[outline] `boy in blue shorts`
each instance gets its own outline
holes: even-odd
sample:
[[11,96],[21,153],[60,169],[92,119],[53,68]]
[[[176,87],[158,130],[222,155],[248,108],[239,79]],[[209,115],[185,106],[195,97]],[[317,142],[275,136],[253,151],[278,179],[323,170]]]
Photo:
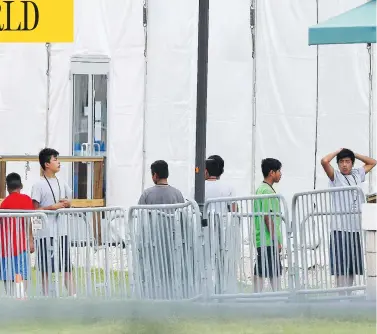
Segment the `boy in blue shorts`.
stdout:
[[[31,221],[27,222],[24,218],[2,218],[0,221],[1,264],[0,273],[0,277],[4,282],[7,294],[13,294],[13,288],[14,284],[7,284],[7,282],[13,282],[21,276],[26,291],[26,283],[29,272],[29,256],[28,251],[34,253],[34,242],[32,232],[32,226]],[[20,193],[23,187],[20,175],[16,173],[11,173],[6,178],[7,189],[9,194],[2,202],[0,208],[7,210],[34,210],[32,199],[28,196]]]

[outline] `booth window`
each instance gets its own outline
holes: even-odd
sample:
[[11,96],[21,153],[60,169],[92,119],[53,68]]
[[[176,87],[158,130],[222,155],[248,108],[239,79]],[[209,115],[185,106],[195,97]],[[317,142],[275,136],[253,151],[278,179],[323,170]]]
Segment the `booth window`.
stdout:
[[[72,90],[72,155],[92,157],[97,156],[106,157],[107,149],[107,121],[109,62],[109,58],[105,57],[73,57],[71,61],[71,67],[70,78]],[[74,198],[81,199],[91,199],[95,198],[94,183],[94,175],[95,173],[94,164],[90,163],[74,163],[72,169],[72,175],[73,191]],[[106,190],[106,174],[104,171],[103,176],[103,198],[105,198]]]

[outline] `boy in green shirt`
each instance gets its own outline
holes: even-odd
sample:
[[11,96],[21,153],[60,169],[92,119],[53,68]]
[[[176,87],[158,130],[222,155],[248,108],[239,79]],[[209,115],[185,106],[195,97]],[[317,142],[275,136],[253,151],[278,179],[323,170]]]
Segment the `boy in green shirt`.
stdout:
[[[254,200],[254,213],[261,213],[254,217],[256,237],[255,241],[257,250],[257,261],[254,268],[254,284],[256,292],[262,292],[265,278],[269,278],[271,286],[274,291],[279,290],[280,284],[279,282],[282,270],[280,258],[280,254],[282,246],[281,221],[280,213],[281,215],[280,201],[278,198],[269,197],[261,199]],[[282,177],[281,170],[282,165],[280,161],[270,158],[262,160],[262,171],[264,180],[257,190],[255,195],[274,195],[275,191],[273,187],[274,183],[278,183]]]

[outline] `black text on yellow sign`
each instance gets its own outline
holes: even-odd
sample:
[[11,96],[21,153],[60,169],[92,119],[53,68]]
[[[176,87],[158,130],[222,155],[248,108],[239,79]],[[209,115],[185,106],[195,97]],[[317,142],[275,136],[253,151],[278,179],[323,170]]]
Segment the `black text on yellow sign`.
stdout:
[[73,42],[74,38],[74,0],[36,0],[32,1],[0,1],[0,42],[43,42],[58,43]]

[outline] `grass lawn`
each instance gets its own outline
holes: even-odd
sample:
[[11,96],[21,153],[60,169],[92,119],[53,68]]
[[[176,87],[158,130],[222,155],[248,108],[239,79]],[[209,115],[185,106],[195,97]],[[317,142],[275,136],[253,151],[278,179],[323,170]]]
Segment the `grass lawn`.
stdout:
[[125,334],[194,334],[198,333],[203,334],[217,333],[224,334],[286,334],[315,334],[319,333],[324,334],[352,334],[357,333],[370,334],[376,334],[376,326],[375,322],[371,320],[353,321],[328,320],[290,319],[284,319],[242,320],[233,322],[229,321],[213,320],[199,320],[195,321],[181,320],[176,319],[163,322],[148,322],[124,321],[104,322],[70,323],[68,325],[63,323],[36,323],[1,326],[0,333],[36,333],[45,334],[49,333],[74,334],[106,334],[110,333]]
[[[96,268],[91,268],[89,272],[86,268],[78,267],[80,268],[73,268],[73,273],[78,295],[83,296],[87,296],[90,291],[92,296],[105,296],[105,286],[106,278],[104,269]],[[122,272],[114,270],[110,270],[109,279],[110,279],[109,286],[112,295],[116,295],[123,296],[127,295],[129,284],[128,272]],[[41,285],[41,274],[33,267],[30,273],[30,279],[28,283],[28,296],[39,296],[42,290]],[[59,290],[61,296],[66,296],[67,294],[65,287],[63,286],[62,275],[60,274]],[[6,293],[3,290],[2,284],[0,284],[0,297]],[[55,282],[55,274],[52,274],[51,282]]]

